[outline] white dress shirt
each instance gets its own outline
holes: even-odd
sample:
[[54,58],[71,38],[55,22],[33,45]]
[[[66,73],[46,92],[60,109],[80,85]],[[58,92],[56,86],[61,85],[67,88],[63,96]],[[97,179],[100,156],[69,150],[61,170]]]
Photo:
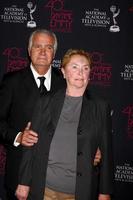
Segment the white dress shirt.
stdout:
[[[45,78],[44,84],[48,92],[49,90],[50,92],[51,84],[51,65],[49,69],[47,72],[44,76]],[[42,78],[43,75],[39,75],[35,69],[34,68],[32,64],[31,63],[30,67],[33,74],[35,80],[38,87],[39,89],[40,84],[40,80],[37,78],[41,76]]]

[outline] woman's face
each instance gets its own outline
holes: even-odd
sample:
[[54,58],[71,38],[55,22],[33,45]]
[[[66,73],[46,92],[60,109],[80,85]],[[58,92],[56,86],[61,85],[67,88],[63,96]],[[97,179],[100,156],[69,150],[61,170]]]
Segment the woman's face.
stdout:
[[73,55],[70,59],[70,60],[64,68],[62,68],[62,70],[64,77],[65,78],[67,83],[67,87],[75,89],[85,89],[88,83],[90,74],[90,65],[86,57],[81,55],[76,54],[78,55]]

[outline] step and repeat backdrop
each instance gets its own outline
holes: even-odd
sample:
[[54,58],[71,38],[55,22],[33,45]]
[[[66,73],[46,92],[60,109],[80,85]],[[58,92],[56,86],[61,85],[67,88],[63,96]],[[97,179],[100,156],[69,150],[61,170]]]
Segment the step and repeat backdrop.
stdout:
[[[98,94],[109,101],[112,107],[112,111],[113,127],[112,131],[114,160],[114,171],[115,191],[113,200],[133,200],[133,1],[127,0],[120,1],[102,0],[103,1],[95,0],[31,0],[27,1],[21,0],[1,0],[0,5],[0,81],[6,72],[18,70],[28,66],[27,46],[30,33],[37,28],[45,28],[54,31],[58,39],[58,48],[55,59],[53,61],[53,67],[60,67],[61,59],[65,52],[70,48],[81,48],[86,50],[91,53],[93,60],[93,69],[91,73],[91,89]],[[3,182],[4,178],[4,170],[6,159],[6,151],[1,140],[0,145],[0,200],[4,200],[4,186]]]

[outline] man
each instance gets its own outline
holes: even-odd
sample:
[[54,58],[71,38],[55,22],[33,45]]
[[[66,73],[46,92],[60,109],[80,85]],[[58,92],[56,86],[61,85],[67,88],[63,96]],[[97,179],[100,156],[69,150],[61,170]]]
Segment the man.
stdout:
[[[64,85],[64,82],[60,74],[59,70],[52,68],[51,64],[56,52],[57,46],[57,39],[54,33],[47,30],[41,29],[42,30],[37,30],[32,33],[29,39],[28,51],[31,62],[30,66],[24,69],[17,72],[8,73],[4,77],[1,85],[0,86],[0,137],[4,140],[4,144],[6,144],[7,150],[7,156],[5,174],[5,182],[8,200],[16,200],[15,193],[16,187],[18,183],[18,170],[20,162],[22,155],[22,148],[21,144],[28,146],[32,145],[38,141],[36,135],[29,135],[22,132],[27,125],[27,130],[30,126],[30,123],[28,123],[31,119],[34,108],[37,101],[40,96],[40,92],[38,88],[40,87],[40,81],[37,77],[45,76],[45,86],[48,91],[52,92],[56,91]],[[44,96],[47,92],[45,90]]]

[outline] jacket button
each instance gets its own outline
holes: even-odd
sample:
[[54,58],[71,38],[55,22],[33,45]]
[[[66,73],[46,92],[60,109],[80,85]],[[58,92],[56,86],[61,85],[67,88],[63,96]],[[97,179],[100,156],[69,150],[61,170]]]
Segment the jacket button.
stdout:
[[77,171],[77,176],[80,177],[82,176],[82,173],[78,172]]
[[82,130],[79,130],[78,133],[78,135],[82,135]]
[[49,132],[49,136],[52,137],[53,135],[52,131],[50,134]]
[[84,155],[83,154],[83,152],[78,152],[78,156]]

